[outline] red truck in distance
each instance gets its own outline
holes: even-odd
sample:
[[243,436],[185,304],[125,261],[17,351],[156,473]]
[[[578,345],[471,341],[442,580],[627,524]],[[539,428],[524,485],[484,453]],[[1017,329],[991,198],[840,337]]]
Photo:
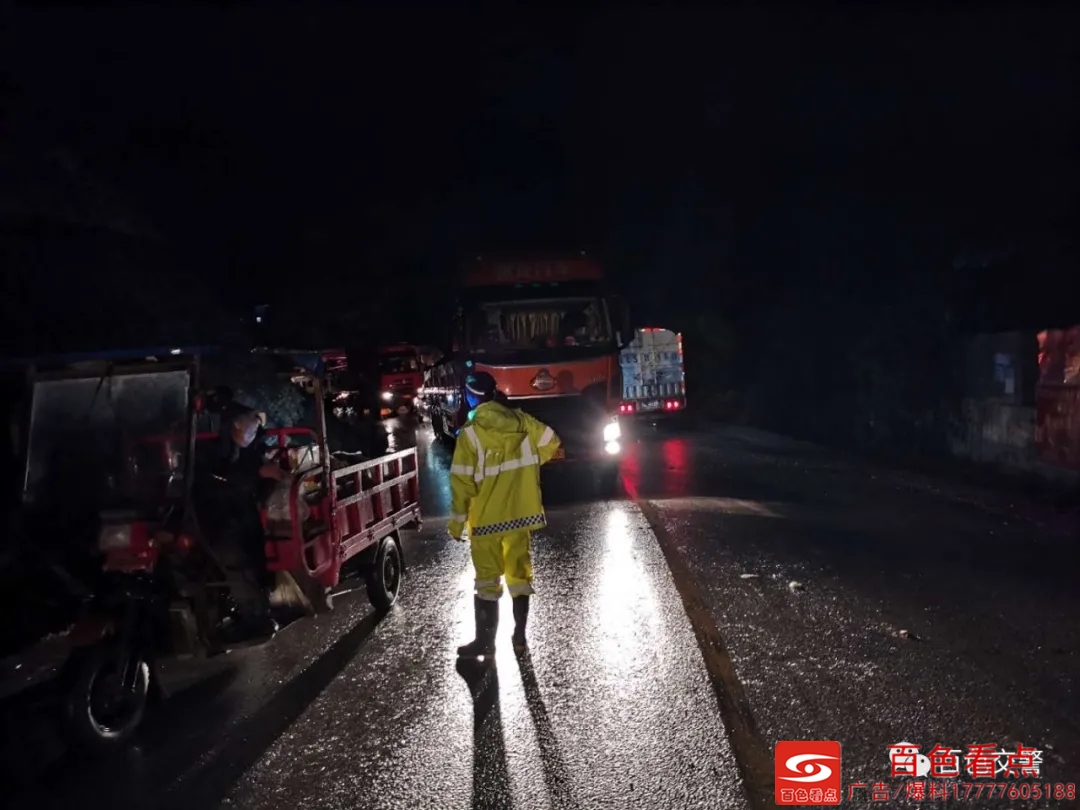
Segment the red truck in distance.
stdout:
[[378,363],[380,410],[381,416],[404,415],[415,412],[417,397],[422,393],[423,381],[423,368],[418,347],[408,344],[397,344],[382,347],[379,351]]

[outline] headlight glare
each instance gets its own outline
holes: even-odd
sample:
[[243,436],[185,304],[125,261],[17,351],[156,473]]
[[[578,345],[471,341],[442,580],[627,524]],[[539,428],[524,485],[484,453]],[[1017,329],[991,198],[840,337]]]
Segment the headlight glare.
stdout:
[[609,442],[613,442],[617,440],[621,437],[621,429],[617,420],[613,420],[606,425],[603,430],[603,439],[605,443]]

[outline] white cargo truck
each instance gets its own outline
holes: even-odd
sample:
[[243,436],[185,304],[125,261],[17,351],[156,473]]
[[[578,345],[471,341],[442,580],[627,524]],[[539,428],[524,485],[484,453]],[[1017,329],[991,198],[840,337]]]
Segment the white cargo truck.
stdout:
[[619,353],[623,384],[623,393],[619,411],[624,417],[639,414],[668,414],[680,412],[686,408],[685,377],[681,334],[662,328],[643,328],[635,331],[634,340]]

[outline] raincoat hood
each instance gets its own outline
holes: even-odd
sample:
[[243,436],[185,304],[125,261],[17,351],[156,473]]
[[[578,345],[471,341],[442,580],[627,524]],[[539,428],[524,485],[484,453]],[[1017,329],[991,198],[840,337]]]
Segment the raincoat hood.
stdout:
[[511,408],[497,401],[489,401],[479,405],[471,413],[469,422],[480,430],[497,434],[513,434],[519,443],[528,432],[521,412]]

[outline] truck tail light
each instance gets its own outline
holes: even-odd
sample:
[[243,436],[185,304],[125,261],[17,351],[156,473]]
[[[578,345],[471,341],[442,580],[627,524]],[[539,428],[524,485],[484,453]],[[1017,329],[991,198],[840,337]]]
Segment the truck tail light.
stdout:
[[631,402],[624,402],[619,405],[619,414],[627,414],[634,413],[636,409],[636,405]]

